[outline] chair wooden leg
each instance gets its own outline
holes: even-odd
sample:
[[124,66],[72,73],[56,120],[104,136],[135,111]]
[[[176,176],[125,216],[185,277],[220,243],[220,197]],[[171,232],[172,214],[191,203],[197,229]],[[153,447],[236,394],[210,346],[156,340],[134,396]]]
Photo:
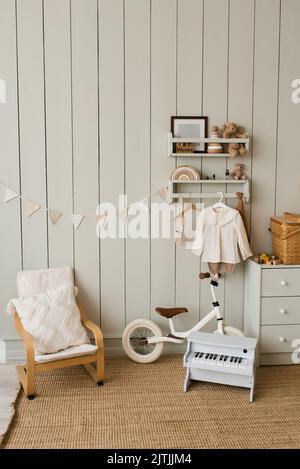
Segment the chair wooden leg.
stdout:
[[97,357],[96,366],[92,364],[85,364],[84,366],[86,370],[89,374],[95,383],[99,385],[103,385],[104,383],[104,355],[103,353],[99,353]]
[[25,394],[27,398],[32,399],[34,398],[36,394],[35,385],[35,367],[33,366],[28,366],[26,369],[26,366],[20,366],[20,365],[16,367],[19,379],[23,387]]

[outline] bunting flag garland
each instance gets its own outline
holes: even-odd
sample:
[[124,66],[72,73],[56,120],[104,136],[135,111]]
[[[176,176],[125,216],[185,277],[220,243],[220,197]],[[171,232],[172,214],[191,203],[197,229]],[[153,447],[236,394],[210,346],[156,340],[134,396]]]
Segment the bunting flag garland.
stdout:
[[103,215],[97,215],[96,218],[96,228],[100,230],[99,232],[101,233],[104,227],[106,219],[107,219],[107,215],[105,214],[101,214]]
[[32,201],[27,199],[23,199],[24,203],[24,209],[26,217],[29,217],[39,210],[41,207],[41,205]]
[[149,210],[148,205],[148,199],[149,201],[148,197],[144,197],[146,198],[142,199],[134,204],[135,205],[137,205],[140,209],[145,211],[146,212],[150,211]]
[[[6,203],[16,198],[22,199],[23,205],[23,209],[26,217],[30,217],[42,208],[40,204],[32,200],[28,199],[21,194],[16,192],[8,186],[0,179],[0,183],[4,188],[5,192],[3,201]],[[126,220],[130,214],[129,209],[135,206],[144,211],[149,213],[149,201],[151,201],[152,197],[159,195],[163,200],[168,200],[168,187],[164,186],[141,199],[120,210],[116,213],[124,220]],[[73,214],[69,215],[76,230],[80,227],[84,218],[96,218],[96,222],[97,228],[103,228],[107,219],[107,213],[102,213],[97,215],[85,214]],[[52,225],[56,225],[61,218],[66,213],[46,207],[42,207],[47,213]]]
[[7,188],[6,189],[4,198],[4,202],[6,202],[6,203],[20,196],[19,195],[19,194],[12,190],[13,189]]
[[62,216],[63,214],[61,212],[50,209],[48,209],[49,218],[54,226]]
[[84,215],[78,214],[73,214],[72,216],[71,214],[71,219],[74,226],[76,230],[78,229],[82,222],[84,218]]
[[106,218],[106,214],[101,214],[103,215],[97,215],[96,217],[96,221],[97,227],[102,227],[104,225]]
[[158,192],[158,195],[165,200],[167,200],[168,192],[168,187],[164,186],[165,187],[160,188]]
[[4,202],[8,202],[20,196],[19,195],[19,194],[14,191],[8,187],[6,187],[4,199]]

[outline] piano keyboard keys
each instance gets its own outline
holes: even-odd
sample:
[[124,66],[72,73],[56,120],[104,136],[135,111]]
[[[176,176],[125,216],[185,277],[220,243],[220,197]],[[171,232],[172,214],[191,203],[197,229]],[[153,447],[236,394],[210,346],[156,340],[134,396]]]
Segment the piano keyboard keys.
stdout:
[[191,362],[208,368],[217,366],[227,368],[232,368],[236,369],[237,368],[246,370],[247,365],[247,359],[243,359],[242,357],[225,355],[223,354],[220,355],[212,353],[200,352],[195,352],[191,354],[190,359]]

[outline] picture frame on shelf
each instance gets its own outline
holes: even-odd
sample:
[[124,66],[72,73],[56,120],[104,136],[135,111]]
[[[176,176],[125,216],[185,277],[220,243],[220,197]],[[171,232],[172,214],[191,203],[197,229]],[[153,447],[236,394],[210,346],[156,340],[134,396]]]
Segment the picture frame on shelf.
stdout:
[[[208,116],[171,116],[171,131],[174,138],[206,138],[208,130]],[[207,149],[207,145],[204,143],[192,143],[192,153],[206,153]],[[183,152],[180,148],[182,147],[182,143],[173,143],[173,153],[179,153]]]

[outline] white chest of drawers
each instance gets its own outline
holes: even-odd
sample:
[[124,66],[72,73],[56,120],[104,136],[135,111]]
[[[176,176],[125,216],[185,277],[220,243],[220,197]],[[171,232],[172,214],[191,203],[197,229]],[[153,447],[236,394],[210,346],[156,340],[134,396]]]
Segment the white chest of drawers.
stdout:
[[285,265],[275,266],[260,265],[252,260],[247,260],[245,268],[245,286],[244,309],[244,331],[246,336],[251,337],[259,338],[259,362],[261,365],[292,364],[292,354],[295,350],[293,343],[295,339],[300,339],[300,266],[289,266]]

